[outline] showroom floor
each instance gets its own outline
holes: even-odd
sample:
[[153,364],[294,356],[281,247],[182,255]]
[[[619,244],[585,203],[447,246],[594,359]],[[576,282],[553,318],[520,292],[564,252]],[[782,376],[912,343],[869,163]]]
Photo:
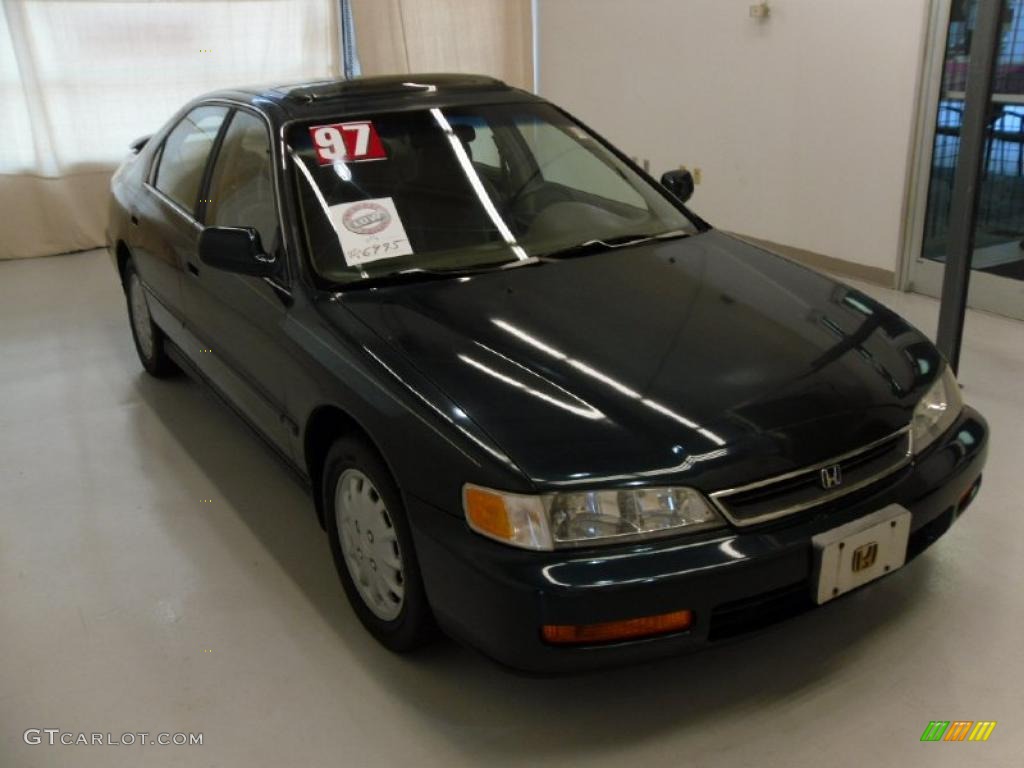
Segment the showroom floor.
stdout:
[[[325,540],[306,495],[277,460],[223,406],[186,378],[158,382],[144,375],[135,358],[119,288],[105,253],[0,262],[0,695],[0,766],[377,766],[586,765],[1019,766],[1024,732],[1024,593],[1024,527],[1021,437],[1024,426],[1024,324],[971,312],[962,367],[966,399],[986,414],[994,429],[985,487],[967,517],[924,557],[874,587],[762,634],[708,652],[652,665],[573,678],[537,679],[514,676],[447,640],[414,657],[396,657],[375,644],[359,626],[340,593]],[[28,728],[81,732],[202,732],[203,746],[56,746],[24,744]],[[924,726],[935,720],[997,720],[988,743],[919,743]],[[868,288],[927,331],[935,327],[937,305],[931,299]]]

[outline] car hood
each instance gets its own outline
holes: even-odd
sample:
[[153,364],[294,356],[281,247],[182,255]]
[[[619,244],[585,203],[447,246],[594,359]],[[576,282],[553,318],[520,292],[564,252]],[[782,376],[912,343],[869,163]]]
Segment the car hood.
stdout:
[[704,490],[727,487],[820,462],[888,435],[908,425],[915,403],[943,364],[936,350],[917,330],[864,294],[778,256],[721,233],[709,232],[689,238],[621,248],[601,254],[458,278],[344,293],[339,301],[441,389],[459,409],[508,454],[537,488],[684,481]]

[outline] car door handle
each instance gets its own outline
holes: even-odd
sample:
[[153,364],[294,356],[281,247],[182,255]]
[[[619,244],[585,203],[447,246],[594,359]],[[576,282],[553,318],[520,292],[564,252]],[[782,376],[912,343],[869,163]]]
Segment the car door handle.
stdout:
[[199,276],[199,270],[197,266],[193,263],[189,261],[187,264],[187,270],[195,276]]

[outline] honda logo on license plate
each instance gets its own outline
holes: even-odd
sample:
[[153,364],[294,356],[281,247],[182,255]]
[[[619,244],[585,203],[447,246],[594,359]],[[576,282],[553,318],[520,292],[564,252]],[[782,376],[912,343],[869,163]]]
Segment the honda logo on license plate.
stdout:
[[858,548],[852,553],[851,564],[851,568],[853,572],[858,572],[871,567],[876,562],[878,551],[878,542],[871,542]]

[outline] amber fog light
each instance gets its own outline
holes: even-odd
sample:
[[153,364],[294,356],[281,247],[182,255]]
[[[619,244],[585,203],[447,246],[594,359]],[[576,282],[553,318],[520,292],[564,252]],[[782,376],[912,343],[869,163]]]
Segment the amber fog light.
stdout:
[[694,618],[692,610],[681,610],[663,614],[617,621],[580,625],[542,625],[542,637],[548,643],[561,645],[582,644],[592,644],[640,638],[682,631],[691,628]]

